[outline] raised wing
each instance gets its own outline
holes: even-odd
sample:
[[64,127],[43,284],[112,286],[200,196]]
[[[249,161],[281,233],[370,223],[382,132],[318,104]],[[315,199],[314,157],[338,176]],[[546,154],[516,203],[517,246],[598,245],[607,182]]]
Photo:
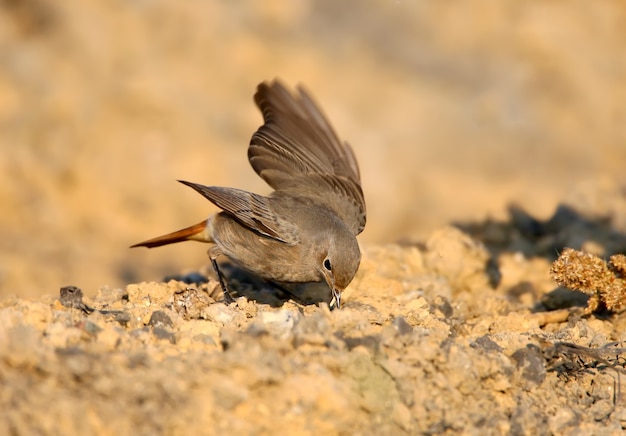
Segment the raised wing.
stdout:
[[294,97],[281,83],[276,80],[268,84],[264,82],[260,84],[254,97],[256,103],[263,115],[265,123],[253,135],[248,151],[249,161],[256,172],[272,187],[278,191],[294,192],[303,197],[311,197],[314,201],[331,209],[352,229],[355,235],[363,230],[366,220],[366,208],[360,181],[359,168],[354,154],[349,144],[341,142],[330,124],[310,96],[303,88],[299,87]]

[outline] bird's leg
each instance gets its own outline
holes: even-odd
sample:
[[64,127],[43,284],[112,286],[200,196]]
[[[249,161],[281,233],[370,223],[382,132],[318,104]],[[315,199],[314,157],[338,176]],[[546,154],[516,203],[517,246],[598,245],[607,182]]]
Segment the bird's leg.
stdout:
[[226,305],[228,305],[235,302],[228,289],[226,283],[217,263],[216,258],[222,253],[217,246],[213,246],[213,247],[209,249],[207,253],[210,259],[215,272],[224,295],[224,301]]

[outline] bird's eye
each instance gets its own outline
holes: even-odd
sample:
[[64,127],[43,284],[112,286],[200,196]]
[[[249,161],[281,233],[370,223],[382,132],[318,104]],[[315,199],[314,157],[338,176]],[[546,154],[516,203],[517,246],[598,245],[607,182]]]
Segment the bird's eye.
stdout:
[[327,271],[332,271],[332,267],[329,259],[327,257],[324,261],[323,266],[324,264],[325,269],[329,270]]

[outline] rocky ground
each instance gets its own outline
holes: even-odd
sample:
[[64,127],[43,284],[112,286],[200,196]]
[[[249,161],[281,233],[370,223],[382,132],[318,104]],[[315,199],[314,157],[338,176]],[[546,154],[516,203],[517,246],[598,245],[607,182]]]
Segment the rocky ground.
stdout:
[[[555,245],[570,244],[585,231],[595,250],[626,249],[626,234],[609,219],[597,220],[564,206],[544,223],[515,208],[508,222],[486,222],[464,230],[450,226],[435,232],[421,245],[366,245],[361,269],[345,295],[345,306],[332,312],[326,303],[310,304],[310,289],[293,289],[293,299],[224,265],[237,302],[226,306],[218,282],[200,272],[161,282],[132,284],[122,288],[102,287],[94,297],[85,297],[78,287],[64,287],[56,298],[49,297],[29,302],[19,299],[4,300],[0,314],[0,375],[2,382],[2,434],[126,434],[235,433],[242,434],[269,434],[280,430],[300,434],[618,434],[626,429],[626,319],[624,312],[586,311],[587,294],[557,287],[549,276]],[[621,194],[621,214],[626,210],[623,190]]]
[[[626,246],[626,70],[623,60],[625,7],[615,2],[491,2],[379,2],[366,7],[354,2],[56,2],[12,0],[0,4],[0,434],[621,434],[626,428],[626,331],[624,265]],[[369,221],[361,239],[364,260],[338,311],[328,309],[326,288],[313,285],[280,290],[223,263],[236,303],[226,307],[208,264],[203,245],[190,243],[156,250],[127,249],[133,243],[198,222],[213,211],[201,197],[174,182],[178,179],[269,192],[246,162],[246,145],[262,119],[251,102],[256,83],[279,76],[288,84],[304,83],[325,109],[341,137],[350,140],[360,163]]]

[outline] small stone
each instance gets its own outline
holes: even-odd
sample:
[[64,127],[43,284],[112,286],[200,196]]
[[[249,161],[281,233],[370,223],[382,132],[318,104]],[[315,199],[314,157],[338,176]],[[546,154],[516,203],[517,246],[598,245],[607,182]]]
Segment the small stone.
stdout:
[[158,310],[159,311],[154,311],[151,315],[148,325],[153,326],[151,327],[158,328],[173,327],[174,325],[171,319],[168,314],[162,311]]
[[59,300],[64,307],[77,309],[81,310],[86,314],[93,313],[94,309],[84,304],[82,300],[83,298],[83,293],[81,289],[75,286],[65,286],[60,289],[60,296]]
[[501,352],[502,348],[487,335],[483,335],[470,344],[470,347],[487,351],[492,352]]
[[399,335],[404,335],[409,334],[413,332],[413,327],[406,321],[404,317],[400,316],[399,316],[394,319],[392,323],[393,325],[396,329]]
[[175,344],[176,342],[176,338],[174,334],[170,331],[164,328],[160,327],[154,327],[152,330],[153,335],[158,339],[165,340],[169,341],[170,343]]
[[131,320],[132,319],[130,313],[129,313],[125,311],[121,311],[123,312],[118,312],[115,316],[115,321],[119,323],[121,326],[126,327]]
[[529,389],[542,383],[546,376],[545,361],[539,349],[533,345],[528,345],[527,347],[517,350],[511,357],[516,363],[522,379],[527,382],[525,388]]
[[264,312],[259,313],[262,322],[265,326],[268,332],[275,337],[285,339],[292,335],[293,329],[302,316],[298,312],[287,310],[278,310],[280,311]]

